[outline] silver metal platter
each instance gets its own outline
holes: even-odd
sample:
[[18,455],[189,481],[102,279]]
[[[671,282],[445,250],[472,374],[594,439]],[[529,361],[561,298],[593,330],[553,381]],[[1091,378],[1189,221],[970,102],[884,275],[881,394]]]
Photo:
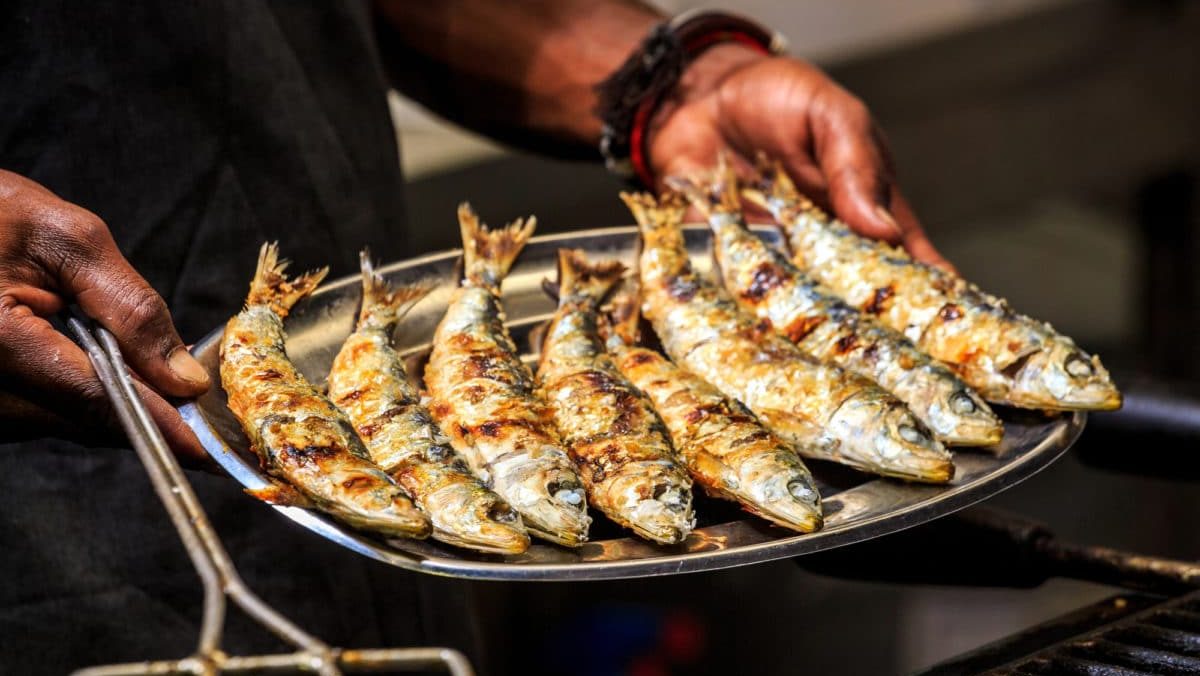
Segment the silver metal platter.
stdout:
[[[318,534],[359,553],[402,568],[438,575],[470,578],[521,580],[570,580],[631,578],[719,569],[802,555],[874,538],[936,519],[996,494],[1039,471],[1061,456],[1078,437],[1087,419],[1084,413],[1049,415],[1008,409],[1000,411],[1007,431],[997,453],[979,450],[955,453],[956,478],[947,486],[918,485],[877,478],[827,463],[810,462],[824,498],[826,525],[819,533],[799,535],[743,513],[735,505],[696,494],[697,530],[680,546],[658,546],[630,536],[594,511],[590,543],[573,550],[537,541],[519,556],[483,555],[433,541],[385,539],[351,529],[313,510],[276,505],[281,514]],[[514,339],[526,348],[528,330],[549,318],[555,307],[541,289],[542,280],[555,274],[556,251],[561,247],[582,248],[596,257],[616,257],[632,265],[637,229],[625,227],[537,237],[529,244],[503,287],[504,301]],[[313,383],[323,383],[335,355],[352,328],[360,297],[359,277],[349,277],[325,285],[293,311],[287,322],[289,356]],[[181,413],[211,455],[236,480],[250,490],[270,487],[238,424],[227,409],[224,391],[217,385],[204,396],[181,407]],[[393,282],[434,282],[437,288],[413,309],[395,335],[397,347],[416,354],[426,349],[455,286],[458,250],[385,266],[381,271]],[[708,228],[693,226],[686,228],[686,241],[699,270],[710,269]],[[218,384],[218,348],[222,330],[218,328],[194,346],[193,351]],[[755,230],[771,243],[779,244],[777,230],[767,227]]]

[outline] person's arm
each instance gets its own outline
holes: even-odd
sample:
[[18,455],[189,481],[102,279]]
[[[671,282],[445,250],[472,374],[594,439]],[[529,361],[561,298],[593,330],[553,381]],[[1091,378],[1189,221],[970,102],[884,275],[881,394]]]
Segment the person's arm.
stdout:
[[[483,0],[416,1],[412,0],[376,0],[381,50],[397,88],[447,118],[508,143],[560,156],[595,157],[602,126],[595,113],[596,85],[615,72],[663,16],[651,7],[632,0],[528,0],[506,3]],[[737,167],[745,168],[758,150],[781,159],[804,191],[864,235],[902,242],[917,258],[944,263],[925,236],[911,208],[896,187],[887,148],[866,107],[817,68],[796,58],[767,56],[741,45],[723,44],[708,49],[691,62],[673,96],[661,105],[650,127],[648,150],[650,168],[659,182],[668,175],[712,166],[719,151],[730,152]]]

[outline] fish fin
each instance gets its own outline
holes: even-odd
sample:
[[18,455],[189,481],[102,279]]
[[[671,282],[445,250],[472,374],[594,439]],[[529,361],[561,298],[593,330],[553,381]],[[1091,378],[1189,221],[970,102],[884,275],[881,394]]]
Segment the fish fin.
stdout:
[[256,489],[245,489],[245,492],[255,498],[272,505],[281,506],[291,506],[310,509],[314,506],[311,500],[292,487],[273,480],[272,479],[270,485]]
[[624,192],[620,193],[620,197],[632,213],[643,236],[650,232],[664,228],[677,227],[682,223],[685,212],[685,203],[682,195],[672,190],[658,199],[649,193],[642,192],[638,193]]
[[367,327],[388,329],[392,327],[419,301],[432,291],[432,285],[418,283],[392,287],[375,269],[370,258],[369,250],[365,248],[360,253],[360,266],[362,278],[362,303],[357,326],[360,330]]
[[718,162],[711,174],[703,179],[693,179],[677,176],[668,177],[665,184],[683,194],[691,204],[708,220],[714,214],[723,214],[736,215],[738,223],[742,223],[741,212],[741,201],[738,194],[738,182],[736,174],[724,153],[719,153]]
[[602,314],[601,330],[607,338],[613,338],[627,346],[634,346],[639,344],[641,340],[640,288],[636,276],[630,276],[624,278],[612,295]]
[[615,260],[607,260],[594,263],[588,260],[586,252],[579,250],[564,249],[558,250],[557,283],[559,305],[574,300],[587,300],[597,305],[620,280],[627,268],[620,262]]
[[263,243],[260,250],[257,267],[246,302],[246,306],[259,305],[266,305],[278,316],[285,317],[294,305],[312,292],[328,272],[328,267],[307,272],[290,280],[284,274],[290,261],[279,259],[278,242]]
[[458,206],[458,215],[464,250],[464,278],[474,284],[497,288],[532,235],[536,226],[536,218],[532,216],[525,219],[518,219],[499,229],[489,229],[478,217],[467,202]]

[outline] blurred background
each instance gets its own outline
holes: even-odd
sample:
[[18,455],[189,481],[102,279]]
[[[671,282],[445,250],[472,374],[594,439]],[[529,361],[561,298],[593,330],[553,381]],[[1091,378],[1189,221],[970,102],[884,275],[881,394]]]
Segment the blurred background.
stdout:
[[[932,0],[899,3],[886,0],[730,0],[719,7],[748,14],[788,35],[793,54],[815,60],[869,105],[890,138],[903,185],[935,242],[966,276],[1101,354],[1127,391],[1141,389],[1171,398],[1190,395],[1197,380],[1196,195],[1200,145],[1200,3],[1182,1]],[[488,611],[479,620],[489,640],[484,673],[677,674],[891,674],[918,670],[1114,593],[1112,588],[1055,580],[1033,590],[877,584],[828,578],[806,572],[790,561],[745,569],[656,580],[576,584],[477,584],[474,589]],[[1192,560],[1200,557],[1200,497],[1196,490],[1198,447],[1185,400],[1178,430],[1148,419],[1096,414],[1082,440],[1060,463],[990,502],[1049,524],[1064,539]],[[466,197],[493,223],[535,211],[545,232],[624,224],[631,220],[615,196],[622,184],[594,164],[562,163],[513,152],[446,125],[397,97],[394,104],[417,252],[455,247],[454,206]],[[693,2],[659,2],[671,12],[692,7]]]

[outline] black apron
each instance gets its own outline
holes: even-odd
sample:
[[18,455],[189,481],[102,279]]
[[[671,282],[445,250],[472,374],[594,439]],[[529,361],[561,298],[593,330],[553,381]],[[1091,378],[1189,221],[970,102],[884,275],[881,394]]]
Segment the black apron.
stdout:
[[[400,168],[367,3],[218,1],[149,3],[31,0],[7,3],[0,19],[0,164],[99,214],[109,225],[123,253],[167,300],[185,341],[192,342],[236,312],[263,240],[277,240],[299,269],[330,263],[334,276],[355,271],[357,249],[368,244],[380,259],[406,257]],[[200,609],[199,583],[133,452],[46,441],[0,446],[0,674],[54,674],[97,663],[183,656],[195,648]],[[200,498],[249,584],[304,628],[335,644],[351,647],[445,644],[476,654],[468,586],[389,568],[327,543],[278,516],[226,478],[190,473]],[[233,612],[224,645],[233,653],[281,649],[276,641]]]

